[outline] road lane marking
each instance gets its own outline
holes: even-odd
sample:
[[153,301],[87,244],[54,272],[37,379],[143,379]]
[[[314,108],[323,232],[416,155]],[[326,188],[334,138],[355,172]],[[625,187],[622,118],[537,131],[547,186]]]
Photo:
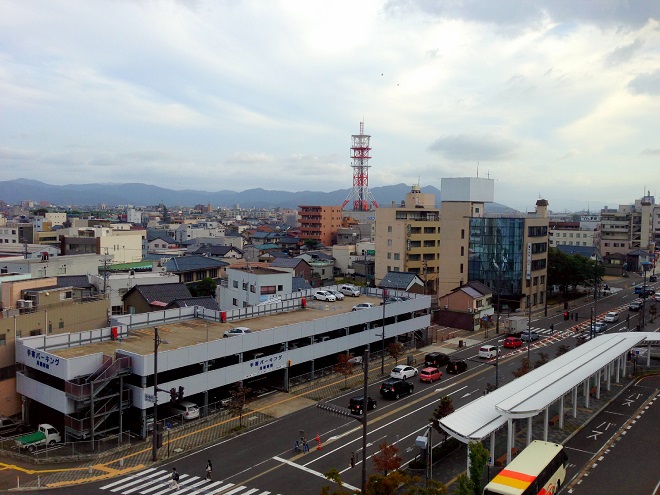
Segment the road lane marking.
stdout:
[[[324,474],[293,462],[282,458],[277,456],[276,455],[273,459],[301,470],[327,480]],[[347,483],[343,481],[342,485],[347,488],[353,490],[358,490],[360,489]]]

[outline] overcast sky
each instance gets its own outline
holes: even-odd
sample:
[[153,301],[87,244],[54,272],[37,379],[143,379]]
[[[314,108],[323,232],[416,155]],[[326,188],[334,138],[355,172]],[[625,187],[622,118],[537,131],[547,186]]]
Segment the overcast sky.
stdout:
[[360,121],[371,138],[370,187],[402,183],[440,186],[441,177],[489,176],[495,180],[495,201],[520,209],[531,209],[539,196],[548,200],[553,211],[631,204],[647,190],[660,197],[660,0],[504,0],[278,1],[274,0],[180,1],[0,0],[0,179],[32,178],[53,184],[101,182],[142,182],[175,189],[224,190],[266,189],[328,191],[352,187],[351,134],[358,134]]

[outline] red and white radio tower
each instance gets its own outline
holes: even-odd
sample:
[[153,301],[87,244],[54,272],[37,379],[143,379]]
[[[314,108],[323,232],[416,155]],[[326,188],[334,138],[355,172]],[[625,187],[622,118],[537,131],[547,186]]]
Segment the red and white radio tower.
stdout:
[[364,123],[360,121],[360,134],[356,135],[352,135],[352,142],[351,153],[353,173],[353,187],[346,199],[342,205],[342,210],[352,199],[354,211],[368,211],[372,209],[371,204],[375,208],[379,208],[368,186],[368,174],[370,155],[369,157],[370,146],[369,148],[370,135],[365,135],[363,131]]

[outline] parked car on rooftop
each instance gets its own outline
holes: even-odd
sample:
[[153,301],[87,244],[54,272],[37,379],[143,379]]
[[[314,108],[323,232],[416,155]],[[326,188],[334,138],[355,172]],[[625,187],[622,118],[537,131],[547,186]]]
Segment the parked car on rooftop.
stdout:
[[243,335],[247,334],[252,333],[250,329],[246,327],[237,327],[232,329],[231,329],[224,332],[224,337],[230,337],[238,335]]
[[364,310],[373,308],[374,306],[375,308],[374,304],[370,303],[360,303],[354,306],[353,305],[352,311]]
[[330,292],[326,290],[319,290],[314,293],[313,297],[314,299],[319,300],[330,302],[335,302],[336,300],[335,296]]

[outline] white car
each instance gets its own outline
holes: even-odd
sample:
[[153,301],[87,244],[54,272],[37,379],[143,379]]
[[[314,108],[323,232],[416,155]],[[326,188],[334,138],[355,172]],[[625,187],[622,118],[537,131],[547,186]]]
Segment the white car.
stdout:
[[336,300],[335,296],[330,292],[326,290],[320,290],[314,293],[313,297],[314,299],[319,300],[330,302],[335,302]]
[[252,333],[250,329],[246,327],[238,327],[231,329],[224,332],[224,336],[225,338],[234,336],[239,335],[243,335],[247,334]]
[[359,297],[360,295],[360,290],[356,287],[352,285],[342,285],[339,289],[339,291],[343,293],[345,295],[355,297]]
[[345,298],[344,294],[337,290],[329,290],[327,291],[334,295],[337,301],[341,301],[345,299]]
[[390,376],[392,378],[405,379],[413,377],[418,374],[418,370],[412,366],[402,365],[398,365],[391,371]]
[[[497,357],[498,349],[496,346],[492,345],[485,345],[481,347],[480,347],[478,355],[481,358],[489,359]],[[501,355],[501,350],[499,350],[499,354]]]
[[370,303],[360,303],[354,306],[353,305],[352,311],[364,310],[373,308],[374,306],[375,308],[374,304]]
[[604,321],[610,323],[617,322],[619,318],[619,314],[616,312],[608,312],[604,318]]

